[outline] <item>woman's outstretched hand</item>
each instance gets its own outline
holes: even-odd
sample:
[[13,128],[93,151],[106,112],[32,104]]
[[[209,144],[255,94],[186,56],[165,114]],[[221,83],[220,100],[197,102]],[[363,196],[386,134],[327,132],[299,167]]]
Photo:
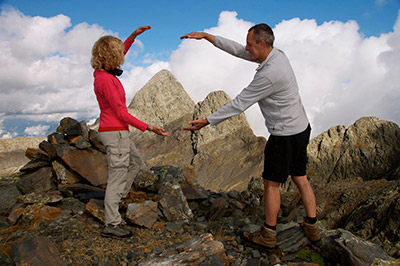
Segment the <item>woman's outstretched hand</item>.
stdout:
[[132,33],[129,37],[132,39],[130,40],[135,40],[136,37],[141,34],[150,29],[151,29],[151,26],[149,25],[145,26],[141,26],[139,27],[133,32]]
[[165,132],[165,129],[161,128],[157,126],[152,125],[148,125],[148,129],[146,129],[158,135],[165,136],[169,136],[169,132]]

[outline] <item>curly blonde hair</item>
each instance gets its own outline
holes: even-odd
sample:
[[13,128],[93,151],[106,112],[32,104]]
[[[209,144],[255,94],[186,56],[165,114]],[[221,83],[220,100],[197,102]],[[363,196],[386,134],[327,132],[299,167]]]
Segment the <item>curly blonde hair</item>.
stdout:
[[94,43],[92,50],[91,66],[95,69],[100,70],[111,70],[120,66],[124,63],[124,51],[125,47],[121,40],[113,36],[108,35],[102,37]]

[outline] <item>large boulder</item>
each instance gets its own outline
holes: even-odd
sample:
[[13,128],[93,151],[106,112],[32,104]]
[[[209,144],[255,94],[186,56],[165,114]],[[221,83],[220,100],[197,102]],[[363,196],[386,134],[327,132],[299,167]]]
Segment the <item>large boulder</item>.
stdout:
[[386,182],[386,185],[381,188],[375,186],[375,191],[369,194],[367,198],[360,203],[349,216],[346,220],[343,228],[352,232],[363,239],[370,239],[374,242],[383,245],[395,245],[400,242],[400,180],[395,180],[397,181]]
[[314,138],[310,143],[308,147],[309,162],[308,165],[308,176],[312,179],[314,183],[327,182],[343,179],[356,177],[360,177],[364,180],[379,179],[384,178],[390,180],[400,178],[399,168],[400,164],[400,129],[395,123],[383,120],[373,117],[362,117],[347,129],[343,126],[334,127]]

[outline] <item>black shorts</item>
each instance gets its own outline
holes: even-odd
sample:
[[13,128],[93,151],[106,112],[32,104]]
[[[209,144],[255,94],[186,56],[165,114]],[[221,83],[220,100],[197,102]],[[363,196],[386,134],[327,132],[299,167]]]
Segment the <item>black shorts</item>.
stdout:
[[271,135],[268,140],[265,149],[264,166],[263,179],[269,180],[281,183],[285,183],[289,175],[294,176],[302,176],[306,175],[307,157],[307,146],[309,141],[311,130],[310,124],[303,132],[289,136],[275,136]]

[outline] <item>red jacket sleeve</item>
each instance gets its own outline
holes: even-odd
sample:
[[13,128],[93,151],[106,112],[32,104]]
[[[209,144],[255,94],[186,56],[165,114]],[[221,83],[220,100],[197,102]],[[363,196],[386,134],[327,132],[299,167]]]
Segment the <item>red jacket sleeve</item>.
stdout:
[[125,48],[124,52],[125,56],[126,54],[130,48],[134,41],[132,41],[129,37],[125,40],[124,44]]

